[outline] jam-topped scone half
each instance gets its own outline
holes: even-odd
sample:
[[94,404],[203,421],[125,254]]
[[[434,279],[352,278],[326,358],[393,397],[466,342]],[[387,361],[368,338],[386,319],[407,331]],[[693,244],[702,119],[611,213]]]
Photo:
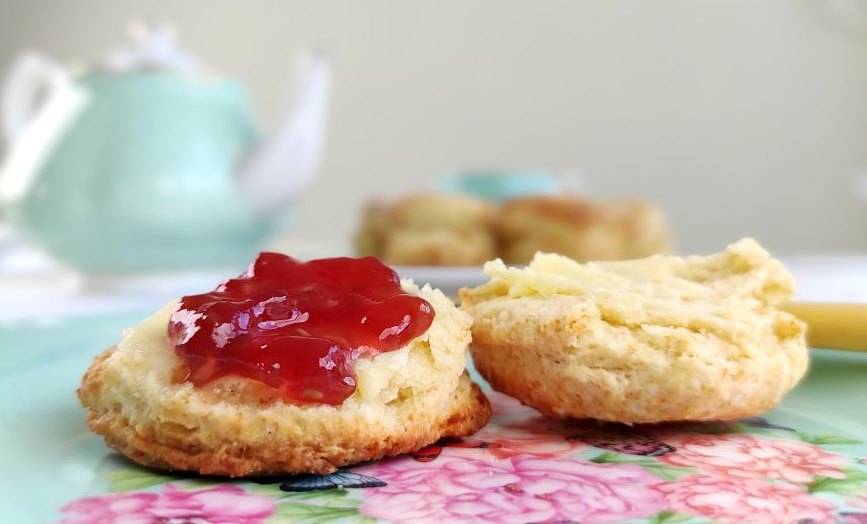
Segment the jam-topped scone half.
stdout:
[[437,289],[419,288],[373,258],[339,258],[300,262],[284,255],[263,252],[243,276],[224,282],[214,292],[184,297],[126,332],[121,342],[95,358],[78,392],[83,405],[89,410],[88,423],[112,447],[138,463],[162,469],[231,476],[330,472],[341,466],[411,452],[443,438],[471,435],[488,421],[490,404],[465,371],[471,320]]
[[626,423],[650,423],[684,420],[727,420],[759,414],[773,407],[804,376],[808,363],[804,323],[775,306],[791,298],[794,280],[784,267],[754,241],[746,238],[711,256],[686,258],[657,256],[629,261],[581,264],[558,255],[538,254],[526,268],[506,267],[500,260],[486,264],[485,271],[492,279],[481,287],[461,290],[462,308],[474,317],[472,354],[477,370],[497,389],[548,415],[559,417],[591,418]]

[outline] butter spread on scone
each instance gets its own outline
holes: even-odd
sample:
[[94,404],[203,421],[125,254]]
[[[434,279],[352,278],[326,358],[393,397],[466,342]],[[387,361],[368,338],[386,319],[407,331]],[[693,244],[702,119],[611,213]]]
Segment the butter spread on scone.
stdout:
[[[330,472],[341,466],[414,451],[443,437],[471,435],[488,421],[490,404],[464,371],[471,319],[439,291],[398,280],[394,272],[369,258],[365,263],[374,264],[358,273],[358,260],[340,259],[343,273],[328,269],[323,280],[308,283],[327,300],[351,297],[370,278],[367,268],[393,281],[401,293],[387,293],[411,308],[403,312],[399,304],[387,313],[392,319],[376,318],[381,299],[393,300],[370,289],[373,309],[364,309],[356,296],[348,310],[340,310],[340,318],[329,318],[320,311],[317,318],[289,296],[293,308],[272,310],[276,318],[261,316],[274,296],[250,294],[256,299],[239,308],[240,313],[226,314],[226,303],[201,312],[174,302],[127,332],[119,344],[95,358],[78,392],[92,429],[105,437],[108,444],[136,462],[158,468],[231,476]],[[318,366],[305,366],[308,377],[285,371],[298,356],[291,339],[329,323],[344,327],[319,348],[321,329],[313,348]],[[198,335],[209,337],[218,347],[194,350],[192,361],[181,349]],[[430,307],[429,326],[410,334],[412,312]],[[191,319],[197,315],[213,316],[222,312],[230,324]],[[366,344],[356,344],[364,335],[364,324],[376,331]],[[246,285],[243,278],[228,281],[216,290]],[[290,329],[287,341],[272,336],[277,328]],[[247,363],[231,362],[246,351],[254,352]],[[347,318],[357,315],[354,332],[346,332]],[[212,358],[227,349],[228,364]],[[249,336],[253,322],[258,324],[260,336]],[[267,356],[275,343],[282,355]],[[252,345],[230,344],[246,338]],[[345,341],[349,347],[336,348]]]
[[793,279],[783,266],[752,239],[744,239],[713,256],[684,258],[655,256],[639,260],[580,264],[559,255],[538,254],[526,268],[509,268],[499,260],[486,264],[485,271],[492,279],[480,287],[461,291],[462,308],[474,317],[472,355],[477,369],[494,387],[549,415],[634,423],[648,423],[679,420],[732,419],[759,414],[775,406],[806,372],[808,361],[804,323],[775,307],[793,294]]

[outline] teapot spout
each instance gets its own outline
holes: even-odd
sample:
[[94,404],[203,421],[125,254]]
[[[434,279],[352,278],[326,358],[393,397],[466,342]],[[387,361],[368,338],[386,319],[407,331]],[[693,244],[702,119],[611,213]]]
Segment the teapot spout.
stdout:
[[299,57],[295,65],[292,102],[288,111],[278,125],[274,133],[264,141],[239,174],[238,185],[241,196],[250,209],[259,214],[266,215],[278,210],[288,201],[297,196],[311,180],[319,163],[323,148],[328,100],[331,81],[331,67],[329,59],[323,53],[309,52]]

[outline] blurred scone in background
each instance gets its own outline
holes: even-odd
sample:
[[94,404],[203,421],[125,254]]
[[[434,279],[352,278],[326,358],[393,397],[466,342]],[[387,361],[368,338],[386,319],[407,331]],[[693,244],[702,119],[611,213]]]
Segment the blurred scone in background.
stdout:
[[500,257],[508,264],[528,264],[537,251],[561,254],[578,261],[633,259],[669,251],[668,233],[661,212],[649,202],[640,200],[631,200],[608,202],[596,202],[577,197],[555,197],[537,196],[508,200],[500,210],[497,231],[501,248]]
[[599,202],[576,196],[537,195],[513,198],[497,203],[464,195],[423,194],[406,197],[391,202],[373,201],[366,205],[356,237],[357,254],[377,256],[389,264],[443,266],[477,265],[498,257],[510,264],[527,264],[537,252],[558,253],[579,261],[633,259],[670,251],[671,242],[662,212],[650,202],[638,199]]
[[356,237],[356,247],[358,254],[375,256],[390,264],[405,265],[437,265],[448,266],[477,265],[496,257],[496,240],[493,234],[496,207],[488,202],[468,196],[426,194],[404,198],[390,204],[380,201],[371,202],[365,208],[360,229]]

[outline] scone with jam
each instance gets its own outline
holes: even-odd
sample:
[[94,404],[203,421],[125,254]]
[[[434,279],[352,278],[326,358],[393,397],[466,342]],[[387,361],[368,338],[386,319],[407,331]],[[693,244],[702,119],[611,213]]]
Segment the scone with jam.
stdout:
[[558,417],[590,418],[627,423],[650,423],[681,420],[733,419],[755,415],[774,407],[807,371],[808,359],[804,323],[775,307],[793,294],[793,277],[754,240],[745,239],[712,256],[683,258],[658,256],[632,261],[580,264],[559,255],[538,254],[526,268],[509,268],[499,260],[486,264],[485,271],[492,279],[478,288],[461,290],[462,308],[474,317],[472,354],[477,370],[497,389],[548,415]]
[[111,446],[134,461],[157,468],[229,476],[332,472],[342,466],[415,451],[442,438],[471,435],[488,421],[490,404],[464,371],[472,321],[438,290],[401,282],[394,271],[372,258],[339,258],[300,262],[281,254],[262,253],[243,276],[223,282],[214,292],[184,297],[125,333],[120,343],[95,358],[78,392],[91,428]]

